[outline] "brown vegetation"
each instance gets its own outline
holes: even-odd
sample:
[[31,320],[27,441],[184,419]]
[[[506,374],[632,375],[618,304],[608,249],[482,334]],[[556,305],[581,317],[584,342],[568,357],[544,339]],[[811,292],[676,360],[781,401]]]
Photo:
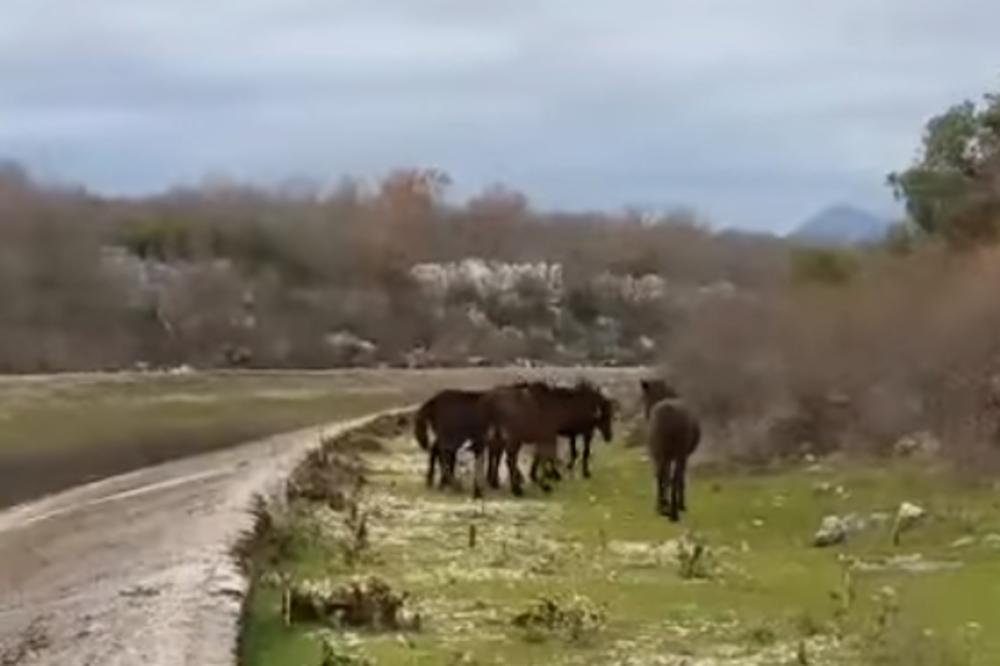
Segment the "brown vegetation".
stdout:
[[[458,207],[442,197],[449,179],[438,171],[405,170],[389,174],[376,188],[350,181],[331,191],[267,190],[220,182],[132,201],[99,197],[81,191],[40,185],[14,166],[0,174],[0,371],[26,372],[187,364],[196,366],[323,367],[353,365],[465,363],[476,357],[500,363],[523,357],[567,362],[616,358],[623,362],[648,359],[655,342],[670,329],[673,315],[705,285],[724,283],[752,289],[783,280],[785,250],[777,240],[731,233],[714,235],[683,214],[652,219],[628,212],[619,215],[538,213],[517,193],[495,186]],[[419,266],[430,267],[432,275],[454,277],[443,290],[414,271]],[[479,276],[476,285],[464,278],[471,272]]]
[[926,430],[941,436],[947,449],[960,457],[980,460],[995,442],[998,420],[995,385],[1000,366],[1000,310],[996,309],[995,285],[1000,277],[1000,253],[990,248],[957,256],[932,244],[904,258],[870,255],[848,284],[800,283],[745,299],[719,301],[688,318],[666,353],[671,374],[716,429],[716,435],[742,454],[801,453],[851,447],[886,451],[903,435]]

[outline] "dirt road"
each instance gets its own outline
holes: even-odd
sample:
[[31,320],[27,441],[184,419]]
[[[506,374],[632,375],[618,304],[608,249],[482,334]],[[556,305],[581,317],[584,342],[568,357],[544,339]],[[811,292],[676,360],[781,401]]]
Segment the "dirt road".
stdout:
[[[228,551],[252,521],[248,509],[254,494],[279,485],[298,459],[325,434],[360,423],[356,420],[308,429],[144,469],[83,486],[0,512],[0,666],[58,665],[63,666],[232,666],[238,637],[238,625],[245,584]],[[445,385],[481,385],[535,373],[500,369],[469,371],[439,371],[423,373],[380,373],[371,381],[409,387],[399,395],[414,395]],[[611,384],[634,384],[635,370],[588,370],[586,374]],[[538,371],[539,375],[568,379],[579,374],[580,370]]]
[[278,436],[232,449],[166,464],[78,488],[0,514],[0,663],[4,666],[46,664],[65,666],[211,666],[232,665],[244,583],[227,551],[251,521],[247,511],[254,493],[280,482],[294,462],[325,433],[356,424],[357,420]]

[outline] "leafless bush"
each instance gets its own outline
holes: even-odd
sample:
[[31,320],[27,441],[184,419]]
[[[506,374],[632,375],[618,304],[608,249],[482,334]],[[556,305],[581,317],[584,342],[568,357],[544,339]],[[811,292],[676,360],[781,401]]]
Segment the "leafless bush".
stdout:
[[420,348],[438,363],[463,363],[476,356],[500,363],[523,357],[569,363],[611,359],[621,362],[645,361],[673,322],[676,306],[705,283],[730,283],[747,290],[782,282],[786,269],[783,243],[750,235],[712,233],[692,215],[537,213],[522,194],[497,185],[457,207],[442,197],[451,179],[440,171],[412,169],[392,172],[376,185],[347,180],[331,190],[306,185],[264,189],[219,180],[144,198],[121,200],[39,185],[15,167],[0,171],[0,370],[30,371],[190,364],[317,367],[402,362]]
[[807,443],[816,449],[861,447],[867,450],[886,450],[900,436],[923,429],[937,433],[952,456],[982,461],[997,434],[996,380],[1000,358],[1000,312],[995,305],[994,286],[1000,275],[1000,253],[991,249],[963,257],[931,247],[903,259],[871,255],[851,283],[795,285],[757,294],[754,298],[720,300],[689,314],[669,348],[666,361],[683,389],[738,452],[761,448],[765,454],[792,453]]

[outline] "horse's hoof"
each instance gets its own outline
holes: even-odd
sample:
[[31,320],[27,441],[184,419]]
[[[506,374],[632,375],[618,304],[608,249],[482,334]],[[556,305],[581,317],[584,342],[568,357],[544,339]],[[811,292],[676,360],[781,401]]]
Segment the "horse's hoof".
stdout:
[[476,499],[482,499],[483,497],[483,493],[481,489],[477,487],[473,489],[473,498]]
[[525,494],[524,493],[523,489],[520,487],[515,487],[511,489],[512,494],[516,497],[521,497]]
[[540,488],[543,492],[547,494],[552,492],[552,488],[550,485],[546,484],[540,484]]
[[583,476],[588,479],[592,476],[590,471],[587,469],[586,468],[583,472]]
[[678,515],[672,513],[668,516],[670,521],[675,523],[679,522],[680,519]]

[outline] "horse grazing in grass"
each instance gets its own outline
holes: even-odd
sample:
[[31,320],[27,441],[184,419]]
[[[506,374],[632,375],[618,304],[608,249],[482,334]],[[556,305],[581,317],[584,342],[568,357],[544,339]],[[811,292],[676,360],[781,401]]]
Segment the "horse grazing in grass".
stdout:
[[675,522],[679,520],[681,512],[686,511],[685,493],[687,460],[700,443],[701,428],[698,420],[688,407],[683,403],[672,388],[660,380],[642,380],[641,385],[646,411],[649,421],[648,446],[655,470],[657,489],[657,511]]
[[[422,404],[416,413],[414,421],[414,435],[420,447],[429,451],[429,456],[426,482],[428,486],[433,486],[436,464],[440,462],[441,472],[440,486],[445,487],[454,481],[455,462],[459,451],[466,442],[471,442],[474,449],[484,446],[487,425],[480,403],[484,393],[480,391],[447,389],[441,391]],[[434,442],[430,441],[429,431],[433,430]]]
[[[482,396],[481,407],[488,427],[488,481],[493,488],[499,487],[499,467],[501,457],[506,457],[511,492],[516,496],[523,495],[523,476],[520,471],[518,458],[521,447],[526,443],[534,444],[536,456],[542,465],[556,466],[556,443],[561,425],[567,421],[565,405],[556,396],[550,386],[542,382],[523,383],[498,387]],[[474,496],[481,497],[486,465],[486,451],[477,448]],[[548,480],[536,474],[531,478],[544,492],[552,491]]]
[[[566,467],[573,471],[578,457],[578,452],[576,444],[577,437],[581,438],[583,444],[582,469],[583,476],[588,479],[591,475],[590,468],[591,445],[596,431],[600,433],[605,442],[610,443],[613,437],[612,426],[614,407],[612,402],[593,384],[584,380],[571,387],[549,387],[553,401],[560,403],[555,416],[560,419],[558,435],[569,440],[570,458]],[[552,478],[559,480],[559,473],[553,468],[545,471]],[[532,466],[532,479],[537,473],[539,460],[536,456]]]

